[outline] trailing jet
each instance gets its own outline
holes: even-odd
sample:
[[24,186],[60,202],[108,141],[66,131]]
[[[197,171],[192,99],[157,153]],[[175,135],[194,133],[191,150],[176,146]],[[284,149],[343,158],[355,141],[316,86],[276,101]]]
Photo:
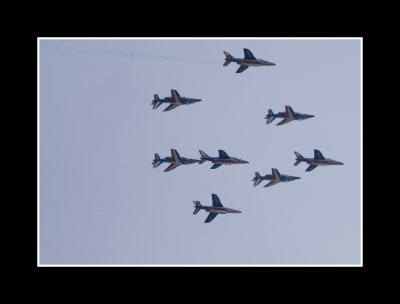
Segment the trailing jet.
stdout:
[[268,175],[260,176],[259,172],[256,172],[254,177],[252,181],[254,181],[254,186],[258,186],[257,185],[264,180],[270,180],[270,182],[263,187],[269,187],[276,184],[280,182],[288,182],[300,179],[300,177],[292,176],[281,174],[279,172],[276,168],[272,168],[272,175]]
[[198,162],[200,160],[181,157],[180,156],[176,149],[171,149],[171,157],[166,157],[162,159],[160,158],[158,154],[155,154],[155,158],[152,164],[154,169],[160,165],[165,162],[166,163],[170,163],[170,165],[163,171],[166,172],[170,171],[181,165],[185,165],[192,164]]
[[154,99],[151,104],[153,107],[153,109],[157,109],[162,103],[168,103],[169,105],[168,107],[163,110],[165,111],[169,111],[181,105],[186,105],[201,101],[201,99],[182,97],[181,97],[177,91],[173,89],[171,89],[171,97],[166,97],[162,99],[160,99],[158,95],[154,93]]
[[276,118],[285,118],[277,124],[275,125],[282,125],[287,123],[293,120],[304,120],[306,119],[315,117],[314,115],[304,114],[296,112],[294,112],[292,108],[289,106],[285,106],[285,112],[280,112],[276,114],[275,115],[271,109],[268,110],[268,113],[265,118],[268,121],[265,123],[269,124]]
[[201,156],[199,164],[201,164],[205,162],[206,161],[210,161],[215,164],[209,169],[215,169],[224,164],[224,165],[239,164],[246,164],[250,162],[248,162],[237,158],[231,157],[224,151],[222,150],[218,150],[220,156],[216,157],[211,157],[207,155],[204,151],[200,150],[199,151],[201,155]]
[[223,51],[226,57],[223,66],[227,66],[228,64],[232,62],[236,62],[240,66],[236,72],[237,73],[241,73],[244,71],[250,66],[258,67],[259,66],[275,66],[276,64],[267,61],[262,59],[257,59],[248,48],[244,48],[244,58],[236,58],[234,57],[226,51]]
[[195,205],[195,209],[193,213],[194,215],[196,214],[202,209],[209,213],[208,217],[206,218],[205,223],[208,223],[212,221],[218,214],[235,213],[241,213],[241,211],[236,210],[229,208],[224,207],[221,203],[217,195],[216,194],[212,194],[212,198],[213,204],[212,206],[202,206],[199,201],[193,201]]
[[311,171],[317,167],[318,166],[339,165],[343,165],[343,163],[330,159],[324,157],[320,151],[316,149],[314,149],[314,158],[306,158],[304,157],[299,153],[295,151],[296,159],[296,161],[294,165],[296,166],[301,162],[305,162],[310,165],[308,167],[305,171]]

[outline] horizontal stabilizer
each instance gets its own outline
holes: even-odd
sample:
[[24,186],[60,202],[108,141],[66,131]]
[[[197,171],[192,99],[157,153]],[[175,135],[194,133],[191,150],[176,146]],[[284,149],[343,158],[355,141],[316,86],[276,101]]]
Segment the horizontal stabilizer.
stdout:
[[276,117],[274,115],[272,110],[270,109],[269,108],[267,116],[265,117],[267,120],[267,122],[265,123],[270,124]]
[[153,104],[153,109],[156,109],[162,104],[158,95],[156,94],[154,94],[154,99],[151,104],[152,106]]
[[252,181],[254,181],[253,187],[254,185],[254,187],[258,185],[262,180],[260,175],[258,171],[257,173],[256,171],[255,176]]
[[201,209],[200,207],[201,207],[200,201],[193,201],[193,202],[195,205],[195,209],[193,213],[194,215],[198,213]]
[[159,166],[159,164],[160,166],[162,162],[158,154],[156,152],[155,157],[152,164],[153,164],[153,168],[155,168]]

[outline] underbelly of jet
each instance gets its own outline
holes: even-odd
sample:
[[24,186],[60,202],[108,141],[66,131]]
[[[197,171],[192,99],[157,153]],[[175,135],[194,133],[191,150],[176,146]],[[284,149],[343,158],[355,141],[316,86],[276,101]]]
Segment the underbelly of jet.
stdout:
[[319,161],[317,162],[313,161],[315,162],[313,162],[310,164],[321,166],[328,166],[329,164],[329,163],[324,161],[320,162]]
[[229,160],[219,160],[214,162],[217,164],[221,164],[222,166],[222,164],[227,165],[233,164],[237,163],[237,162]]
[[224,210],[212,209],[209,209],[209,212],[221,214],[223,214],[228,213]]
[[252,66],[256,67],[260,66],[260,64],[251,62],[241,62],[240,65],[248,66]]

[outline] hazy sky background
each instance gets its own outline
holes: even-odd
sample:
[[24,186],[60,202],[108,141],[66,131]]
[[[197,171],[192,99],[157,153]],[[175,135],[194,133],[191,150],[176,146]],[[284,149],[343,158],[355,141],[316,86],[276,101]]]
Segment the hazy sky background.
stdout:
[[[40,264],[360,264],[360,40],[194,40],[41,40],[40,45]],[[156,152],[162,157],[170,156],[170,148],[176,148],[182,157],[199,158],[198,150],[202,149],[211,156],[217,156],[218,148],[251,163],[222,167],[210,171],[211,162],[178,167],[170,172],[163,172],[167,163],[153,170],[151,163]],[[250,49],[256,57],[275,62],[277,66],[249,68],[241,74],[234,73],[239,66],[234,62],[224,68],[224,49],[236,57],[243,57],[243,47]],[[202,211],[193,216],[193,200],[200,200],[203,205],[211,205],[211,193],[216,193],[224,206],[240,210],[241,214],[218,215],[210,224],[203,223],[209,213]],[[155,92],[162,98],[170,95],[170,89],[177,89],[181,96],[199,98],[204,101],[163,112],[166,104],[153,111],[150,104]],[[310,119],[275,127],[280,118],[267,126],[264,117],[270,107],[274,112],[284,111],[284,105],[291,105],[294,111],[316,115]],[[295,150],[307,157],[313,157],[313,149],[319,149],[326,157],[344,162],[344,166],[317,167],[313,172],[304,172],[308,165],[302,163],[295,168]],[[299,176],[300,180],[264,188],[265,182],[253,188],[253,173],[270,174],[272,166],[284,174]]]

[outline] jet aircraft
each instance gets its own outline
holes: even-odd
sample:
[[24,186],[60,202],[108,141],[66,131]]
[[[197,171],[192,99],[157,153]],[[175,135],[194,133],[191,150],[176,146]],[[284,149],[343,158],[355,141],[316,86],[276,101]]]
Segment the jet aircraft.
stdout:
[[254,186],[258,186],[257,185],[264,180],[270,180],[270,182],[263,187],[269,187],[276,184],[280,182],[288,182],[300,179],[300,177],[286,175],[284,174],[280,174],[278,170],[276,168],[272,168],[272,175],[268,175],[261,176],[258,171],[257,173],[256,171],[255,176],[252,181],[254,181]]
[[265,118],[268,121],[265,123],[269,124],[276,118],[285,118],[277,124],[275,125],[282,125],[287,123],[293,120],[302,120],[315,117],[314,115],[304,114],[296,112],[294,112],[292,108],[289,106],[285,106],[285,112],[280,112],[276,114],[275,115],[271,109],[268,110],[268,113]]
[[201,164],[205,162],[206,161],[211,161],[214,165],[209,169],[215,169],[224,164],[224,165],[239,164],[246,164],[250,162],[246,161],[237,158],[231,157],[224,151],[222,150],[218,150],[220,156],[216,157],[211,157],[207,155],[204,151],[200,150],[199,151],[199,152],[201,156],[199,164]]
[[201,201],[193,201],[195,209],[193,213],[194,215],[196,214],[202,209],[209,213],[208,217],[206,218],[205,223],[208,223],[212,221],[218,214],[235,213],[240,213],[242,212],[234,209],[224,207],[216,194],[212,194],[212,199],[213,205],[211,206],[202,206],[200,202]]
[[236,58],[234,57],[226,51],[223,51],[226,57],[223,66],[227,66],[228,64],[232,62],[236,62],[240,66],[236,72],[237,73],[241,73],[244,71],[250,66],[258,67],[259,66],[275,66],[276,64],[267,61],[262,59],[257,59],[248,48],[244,48],[244,58]]
[[181,97],[177,91],[173,89],[171,89],[171,97],[166,97],[162,99],[160,99],[158,95],[154,93],[154,99],[151,104],[153,107],[153,109],[157,109],[162,103],[167,103],[170,105],[163,110],[165,111],[169,111],[181,105],[186,105],[201,101],[201,99],[182,97]]
[[306,158],[304,157],[299,153],[295,151],[296,159],[296,161],[294,165],[296,166],[301,162],[305,162],[308,164],[310,164],[305,171],[311,171],[317,167],[318,166],[339,165],[343,165],[343,163],[327,158],[325,158],[319,150],[315,149],[314,150],[314,158]]
[[166,163],[170,163],[170,165],[163,171],[166,172],[170,171],[181,165],[185,165],[192,164],[198,162],[200,160],[181,157],[180,156],[176,149],[171,149],[171,157],[166,157],[162,159],[160,158],[158,154],[155,154],[155,158],[152,164],[154,169],[160,165],[165,162]]

